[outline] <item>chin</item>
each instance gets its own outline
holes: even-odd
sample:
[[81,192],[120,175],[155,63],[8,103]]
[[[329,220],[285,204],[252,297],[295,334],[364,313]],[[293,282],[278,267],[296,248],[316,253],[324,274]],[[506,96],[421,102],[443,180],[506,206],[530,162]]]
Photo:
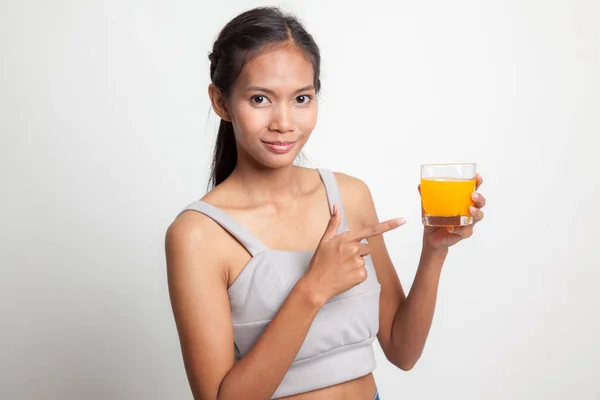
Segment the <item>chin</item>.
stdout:
[[292,165],[297,158],[298,154],[294,153],[289,153],[287,154],[279,154],[281,155],[268,154],[260,161],[264,166],[269,168],[276,169],[286,167]]

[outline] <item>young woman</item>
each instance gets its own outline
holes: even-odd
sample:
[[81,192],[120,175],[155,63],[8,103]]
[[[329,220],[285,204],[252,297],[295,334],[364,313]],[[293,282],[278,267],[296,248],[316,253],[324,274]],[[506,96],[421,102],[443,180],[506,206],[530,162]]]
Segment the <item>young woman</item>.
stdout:
[[[473,226],[450,229],[425,227],[419,267],[409,295],[405,295],[381,235],[404,224],[402,219],[379,222],[368,187],[357,178],[324,169],[313,170],[293,165],[318,120],[316,96],[320,88],[320,57],[317,45],[298,20],[274,8],[256,8],[237,16],[223,28],[209,57],[211,64],[209,94],[215,112],[221,119],[214,156],[211,191],[184,209],[166,231],[166,251],[170,296],[188,378],[195,399],[220,400],[291,398],[298,400],[369,400],[379,398],[372,372],[375,366],[372,342],[377,338],[388,360],[400,369],[411,370],[421,355],[431,325],[441,270],[450,246],[472,235]],[[485,199],[475,191],[471,211],[476,223],[481,220]]]

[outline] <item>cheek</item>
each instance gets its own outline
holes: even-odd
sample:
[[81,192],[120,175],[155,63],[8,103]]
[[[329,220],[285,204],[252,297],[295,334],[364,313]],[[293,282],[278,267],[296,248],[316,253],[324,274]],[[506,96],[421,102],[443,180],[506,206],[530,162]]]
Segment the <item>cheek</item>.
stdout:
[[246,141],[251,137],[259,135],[268,124],[268,115],[264,112],[260,112],[261,110],[247,106],[240,106],[234,109],[234,127],[236,128],[236,132],[244,138],[238,138]]
[[301,132],[307,135],[311,133],[315,126],[317,121],[318,113],[318,108],[315,106],[308,109],[302,111],[298,116],[297,121],[297,125],[299,129],[300,127]]

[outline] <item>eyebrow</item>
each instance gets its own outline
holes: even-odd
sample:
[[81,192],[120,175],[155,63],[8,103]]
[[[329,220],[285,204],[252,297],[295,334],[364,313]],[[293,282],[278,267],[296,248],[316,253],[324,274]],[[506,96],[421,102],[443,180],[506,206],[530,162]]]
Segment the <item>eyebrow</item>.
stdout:
[[[274,91],[266,88],[255,86],[251,86],[245,89],[246,92],[253,91],[258,91],[263,92],[274,95],[275,93]],[[310,85],[303,87],[295,91],[294,94],[301,92],[310,90],[314,90],[314,85]]]

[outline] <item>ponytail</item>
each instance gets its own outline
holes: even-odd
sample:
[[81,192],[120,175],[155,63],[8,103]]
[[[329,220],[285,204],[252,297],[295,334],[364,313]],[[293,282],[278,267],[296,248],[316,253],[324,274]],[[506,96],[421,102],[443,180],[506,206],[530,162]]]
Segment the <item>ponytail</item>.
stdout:
[[237,149],[232,122],[221,120],[219,127],[215,146],[211,173],[210,178],[210,182],[214,188],[215,187],[224,181],[233,171],[237,162]]

